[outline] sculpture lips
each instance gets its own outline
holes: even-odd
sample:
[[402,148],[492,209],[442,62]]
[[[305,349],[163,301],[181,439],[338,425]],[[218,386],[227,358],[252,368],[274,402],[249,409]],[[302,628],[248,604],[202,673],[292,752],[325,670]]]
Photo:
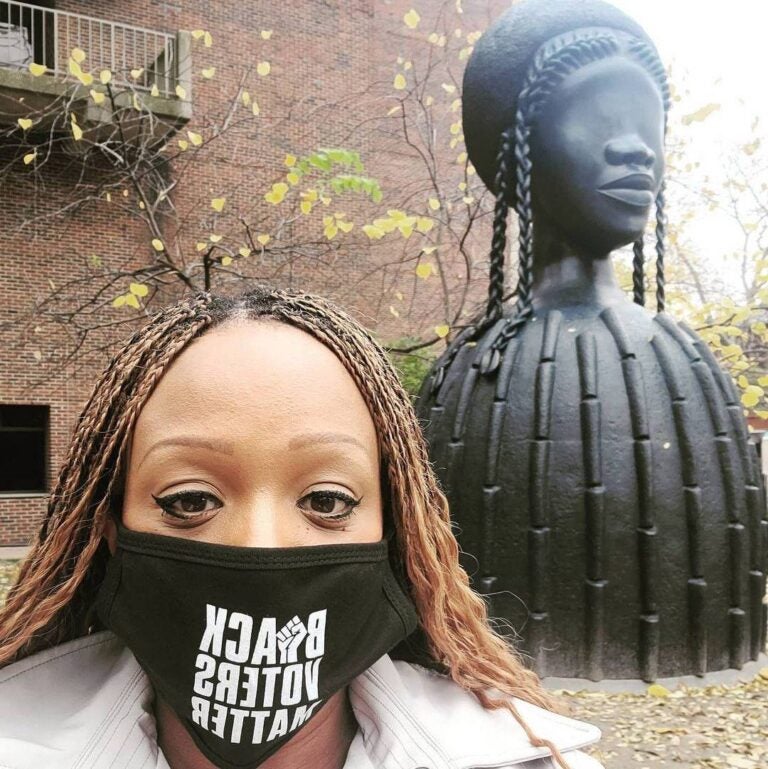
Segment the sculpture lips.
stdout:
[[600,187],[598,191],[602,194],[621,201],[633,206],[642,208],[650,206],[653,201],[654,176],[646,173],[634,173],[612,181]]

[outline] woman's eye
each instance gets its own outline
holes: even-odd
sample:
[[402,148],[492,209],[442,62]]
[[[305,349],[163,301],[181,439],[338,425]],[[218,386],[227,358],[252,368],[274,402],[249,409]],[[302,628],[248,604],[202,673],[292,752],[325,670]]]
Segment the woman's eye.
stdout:
[[355,507],[359,505],[362,500],[356,499],[340,491],[324,490],[312,492],[299,500],[299,507],[324,519],[337,521],[348,518],[352,513]]
[[[157,504],[163,511],[171,516],[184,520],[196,519],[222,506],[221,502],[212,494],[201,491],[180,491],[161,497],[152,496]],[[211,500],[217,503],[214,507],[207,507],[206,503]],[[180,507],[174,507],[178,501]]]

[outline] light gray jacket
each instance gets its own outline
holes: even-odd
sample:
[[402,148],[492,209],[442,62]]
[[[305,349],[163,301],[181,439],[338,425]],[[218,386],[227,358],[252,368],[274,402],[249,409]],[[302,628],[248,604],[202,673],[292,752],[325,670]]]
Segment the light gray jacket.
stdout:
[[[149,679],[129,649],[108,629],[38,653],[0,669],[0,769],[171,769],[156,740],[156,726],[152,708],[154,693]],[[344,769],[499,769],[557,769],[553,760],[541,757],[548,751],[533,747],[510,712],[484,710],[474,697],[449,679],[419,666],[384,656],[349,684],[349,695],[359,729],[351,745]],[[521,714],[537,735],[554,741],[574,769],[603,769],[600,763],[578,750],[599,740],[599,728],[515,700]]]

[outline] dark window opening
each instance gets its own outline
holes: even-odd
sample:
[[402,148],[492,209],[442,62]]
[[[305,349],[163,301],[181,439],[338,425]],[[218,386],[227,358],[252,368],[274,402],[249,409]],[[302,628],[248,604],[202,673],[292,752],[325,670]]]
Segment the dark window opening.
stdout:
[[49,406],[2,404],[0,408],[0,493],[47,492],[48,449],[49,443]]

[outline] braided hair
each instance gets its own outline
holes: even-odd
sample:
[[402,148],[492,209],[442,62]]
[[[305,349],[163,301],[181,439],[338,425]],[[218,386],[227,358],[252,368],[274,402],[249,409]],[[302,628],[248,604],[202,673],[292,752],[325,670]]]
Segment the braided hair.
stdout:
[[[514,338],[532,314],[533,248],[533,217],[531,195],[532,164],[530,154],[530,138],[537,116],[546,100],[567,75],[587,64],[625,52],[644,67],[660,88],[664,105],[665,119],[670,105],[670,96],[664,68],[655,51],[649,44],[622,31],[605,29],[577,29],[552,38],[538,49],[528,70],[518,99],[514,128],[514,143],[510,142],[511,128],[502,132],[499,145],[494,191],[496,199],[490,260],[491,269],[488,301],[484,319],[476,327],[482,330],[501,316],[508,202],[512,196],[519,221],[519,263],[516,305],[480,361],[481,373],[490,374],[498,368],[502,353],[510,339]],[[663,184],[656,197],[657,311],[664,311],[664,239],[665,229]],[[644,264],[643,235],[633,245],[633,297],[636,304],[644,305]],[[515,195],[510,196],[508,167],[513,156],[515,160]]]

